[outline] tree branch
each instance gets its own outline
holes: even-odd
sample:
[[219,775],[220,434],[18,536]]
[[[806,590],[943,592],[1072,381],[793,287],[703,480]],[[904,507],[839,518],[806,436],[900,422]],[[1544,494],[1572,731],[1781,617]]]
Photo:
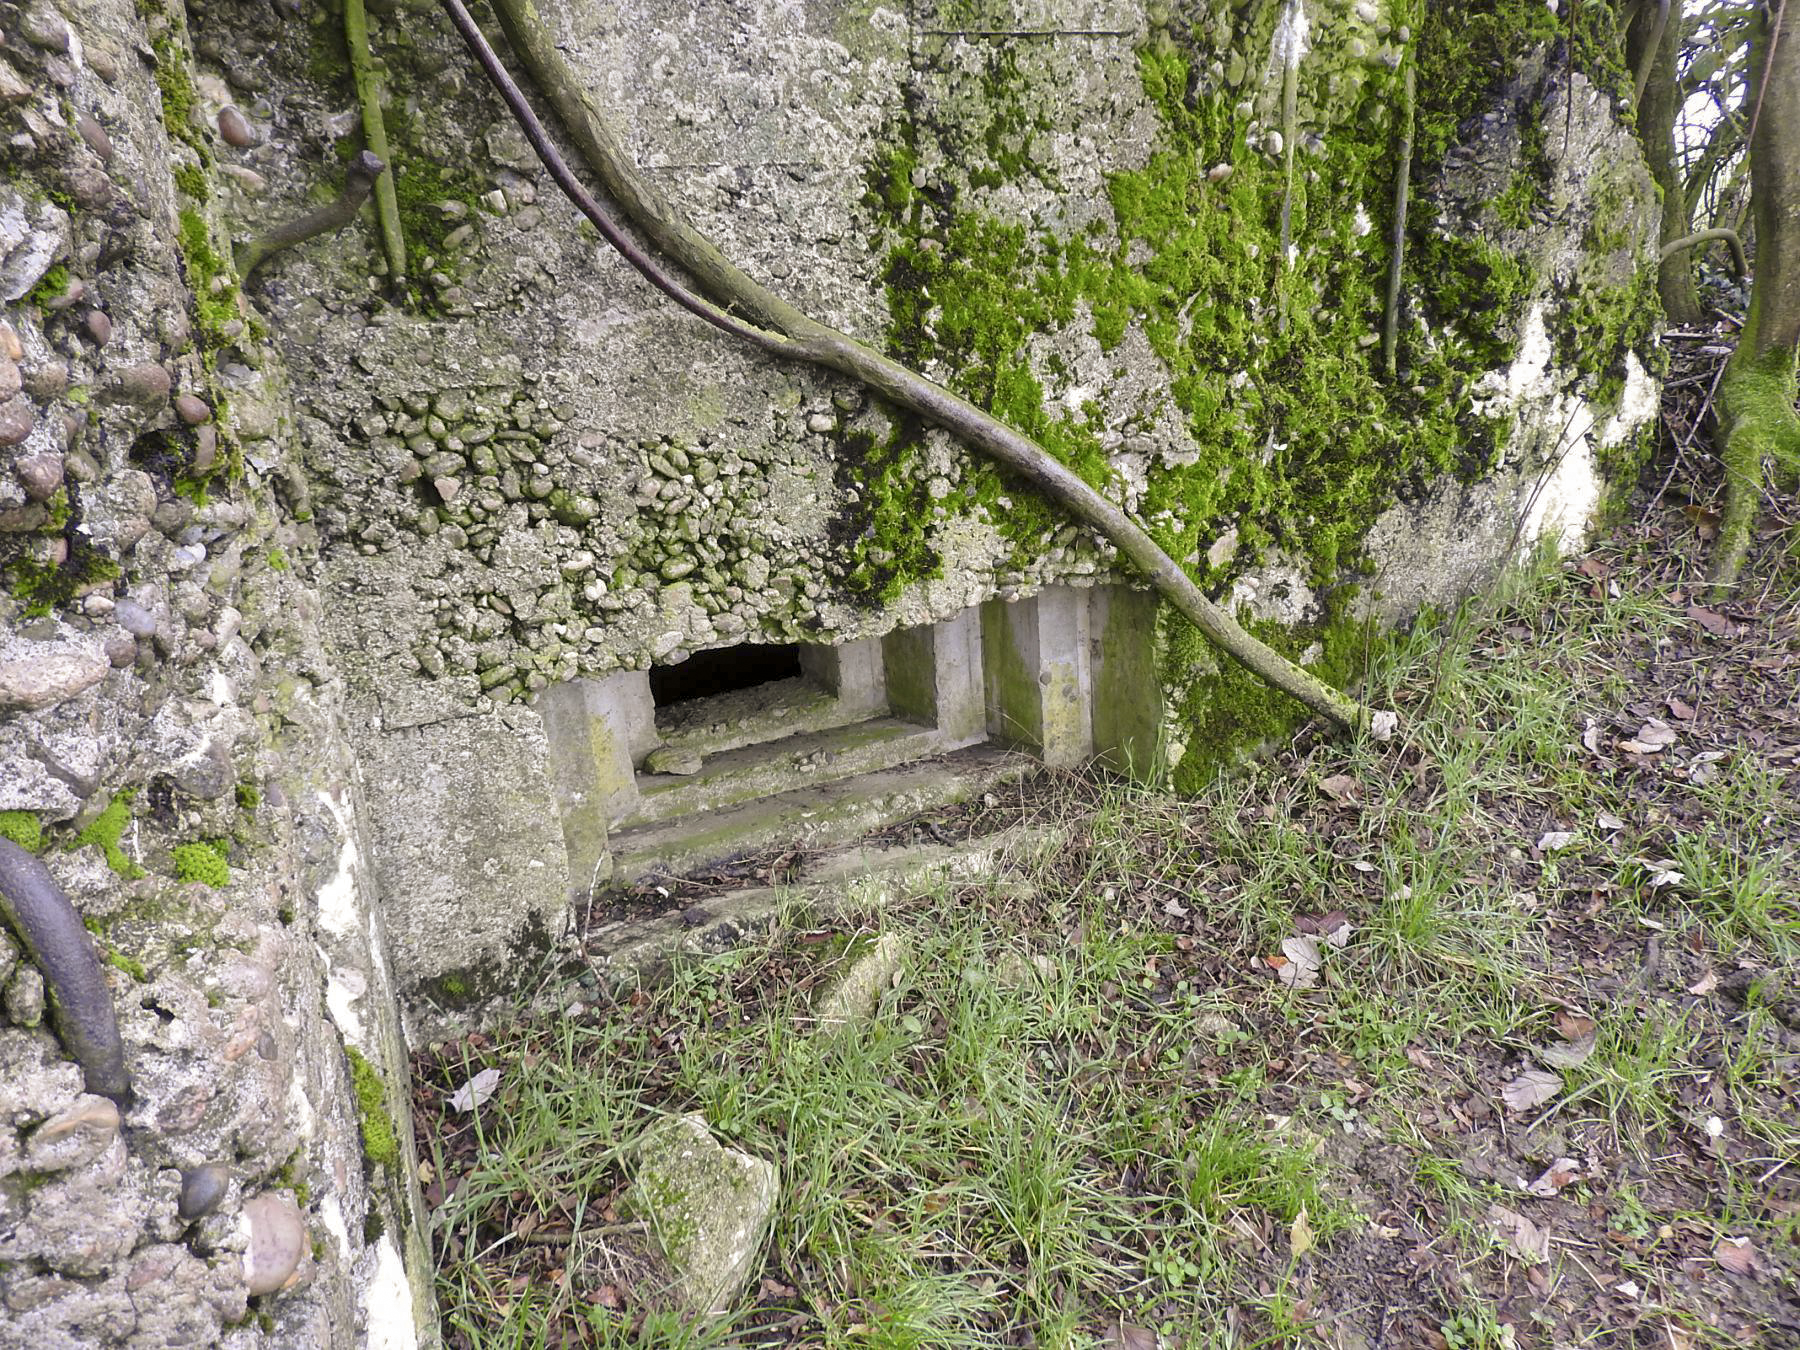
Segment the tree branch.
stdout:
[[1662,245],[1658,261],[1663,260],[1683,250],[1717,240],[1724,240],[1729,244],[1736,273],[1741,280],[1748,275],[1747,257],[1741,239],[1735,230],[1727,228],[1713,228],[1700,231],[1668,242]]
[[336,232],[352,221],[386,166],[373,151],[365,150],[353,158],[347,170],[344,186],[338,198],[328,205],[265,233],[238,249],[235,260],[240,278],[247,283],[253,271],[275,253],[320,235]]
[[933,421],[1031,484],[1114,544],[1216,646],[1268,684],[1288,694],[1346,731],[1370,727],[1369,710],[1250,635],[1224,609],[1208,599],[1182,568],[1126,513],[1032,440],[973,404],[844,334],[812,319],[741,272],[704,236],[691,228],[668,201],[643,179],[615,133],[580,85],[530,0],[495,0],[495,7],[516,51],[556,110],[589,167],[632,223],[697,282],[699,295],[679,283],[627,236],[576,179],[460,0],[441,0],[442,6],[562,190],[636,269],[690,313],[773,354],[803,360],[858,380],[892,403]]

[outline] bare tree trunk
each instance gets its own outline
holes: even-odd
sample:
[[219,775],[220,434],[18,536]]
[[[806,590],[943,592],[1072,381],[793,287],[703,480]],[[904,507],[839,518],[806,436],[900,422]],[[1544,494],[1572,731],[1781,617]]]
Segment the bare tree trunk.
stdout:
[[1764,0],[1752,39],[1752,68],[1762,76],[1754,100],[1750,135],[1751,203],[1756,249],[1756,272],[1746,324],[1720,386],[1717,444],[1725,476],[1725,499],[1712,577],[1718,587],[1733,585],[1742,567],[1761,496],[1765,459],[1787,474],[1800,473],[1800,417],[1796,417],[1796,360],[1800,350],[1800,140],[1793,132],[1800,124],[1800,4],[1790,14],[1787,0]]
[[[1651,172],[1663,195],[1660,241],[1665,244],[1688,235],[1692,228],[1679,165],[1676,161],[1674,131],[1679,99],[1676,64],[1682,16],[1682,0],[1639,0],[1633,7],[1627,34],[1627,61],[1640,74],[1641,93],[1637,108],[1637,132]],[[1702,316],[1693,278],[1693,256],[1685,250],[1663,258],[1657,279],[1664,310],[1671,324],[1685,326],[1698,323]]]

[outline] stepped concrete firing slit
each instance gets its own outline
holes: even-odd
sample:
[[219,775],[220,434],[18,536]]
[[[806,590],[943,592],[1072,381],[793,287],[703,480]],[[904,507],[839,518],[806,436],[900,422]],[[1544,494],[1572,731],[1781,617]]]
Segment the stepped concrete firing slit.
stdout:
[[[1153,772],[1162,702],[1154,671],[1155,601],[1125,588],[1053,588],[1024,600],[969,609],[940,622],[837,645],[747,646],[706,650],[679,666],[570,681],[540,697],[573,889],[689,866],[781,841],[834,842],[882,823],[884,811],[907,812],[978,789],[1009,747],[1056,766],[1073,766],[1099,753],[1119,769]],[[946,756],[936,774],[908,767]]]

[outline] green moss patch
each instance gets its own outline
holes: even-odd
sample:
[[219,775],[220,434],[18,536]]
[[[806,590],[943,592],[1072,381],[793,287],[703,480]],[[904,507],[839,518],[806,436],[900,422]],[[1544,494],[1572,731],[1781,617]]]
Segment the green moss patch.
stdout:
[[0,811],[0,837],[11,841],[29,852],[36,853],[41,849],[43,841],[42,827],[34,813],[20,810]]
[[179,844],[170,849],[176,879],[184,883],[198,882],[215,889],[222,889],[229,884],[230,876],[226,842],[222,840],[208,840]]
[[109,867],[121,876],[134,879],[145,875],[144,870],[127,856],[121,847],[122,837],[131,820],[132,791],[116,794],[101,812],[75,837],[68,847],[71,851],[90,845],[100,847]]
[[373,1164],[391,1169],[397,1168],[400,1158],[399,1142],[389,1110],[386,1087],[379,1073],[363,1054],[353,1048],[346,1047],[358,1109],[365,1156]]

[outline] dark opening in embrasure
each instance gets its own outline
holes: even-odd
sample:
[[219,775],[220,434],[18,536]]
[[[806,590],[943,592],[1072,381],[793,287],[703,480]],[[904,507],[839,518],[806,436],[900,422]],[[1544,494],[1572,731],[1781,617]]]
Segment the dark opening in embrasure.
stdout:
[[655,706],[661,708],[695,699],[715,696],[803,675],[798,645],[747,644],[733,647],[704,650],[675,665],[651,667],[650,684]]

